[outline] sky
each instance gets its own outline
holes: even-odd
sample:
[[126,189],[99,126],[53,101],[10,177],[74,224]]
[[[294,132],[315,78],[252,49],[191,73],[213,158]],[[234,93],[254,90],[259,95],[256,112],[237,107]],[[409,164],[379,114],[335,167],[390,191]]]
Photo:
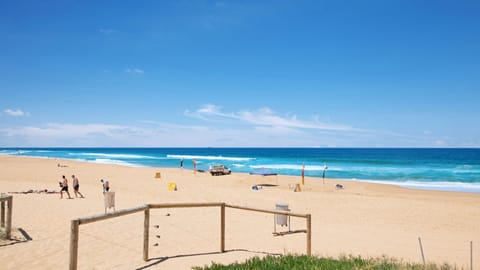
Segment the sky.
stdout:
[[0,147],[476,147],[480,147],[480,3],[476,0],[436,1],[422,0],[310,0],[208,1],[204,0],[126,1],[81,1],[65,0],[47,1],[0,0]]

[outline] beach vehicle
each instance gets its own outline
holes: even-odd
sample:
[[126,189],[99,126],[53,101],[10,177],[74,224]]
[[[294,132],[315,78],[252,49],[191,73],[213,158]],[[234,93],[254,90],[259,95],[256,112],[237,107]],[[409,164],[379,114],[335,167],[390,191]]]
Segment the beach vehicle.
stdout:
[[211,165],[208,170],[211,174],[212,176],[219,175],[226,175],[231,174],[231,170],[227,167],[223,165]]

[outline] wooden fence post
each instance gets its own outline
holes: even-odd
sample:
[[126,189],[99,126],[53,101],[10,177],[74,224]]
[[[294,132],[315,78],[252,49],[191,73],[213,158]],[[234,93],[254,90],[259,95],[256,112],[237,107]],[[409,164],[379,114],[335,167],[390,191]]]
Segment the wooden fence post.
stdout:
[[143,259],[144,261],[148,261],[149,245],[149,229],[150,213],[149,215],[150,209],[148,205],[147,207],[144,211],[145,216],[144,217],[144,234],[143,253]]
[[70,260],[69,269],[72,270],[76,270],[77,268],[78,249],[79,233],[79,220],[72,220],[71,223],[70,247]]
[[221,206],[221,246],[220,250],[222,253],[225,252],[225,204],[224,202]]
[[307,255],[310,256],[311,256],[311,223],[311,214],[307,214],[306,216],[307,224]]
[[5,201],[1,201],[1,210],[0,223],[0,227],[5,227]]
[[11,239],[12,220],[13,204],[13,197],[11,196],[7,199],[8,205],[7,211],[6,226],[6,237],[7,239]]
[[425,266],[425,258],[422,244],[421,239],[422,238],[418,237],[419,244],[422,258],[423,263]]
[[[117,211],[108,214],[96,215],[88,217],[76,219],[71,221],[70,250],[70,255],[69,270],[77,270],[78,258],[79,234],[79,226],[85,224],[127,215],[142,211],[144,211],[144,237],[143,258],[145,262],[149,260],[148,250],[149,248],[149,235],[150,213],[150,208],[178,208],[201,207],[216,207],[220,206],[221,231],[220,242],[220,248],[222,253],[225,252],[225,208],[228,207],[236,209],[273,214],[279,214],[303,218],[306,218],[307,224],[307,255],[311,257],[311,215],[293,213],[285,211],[281,211],[258,209],[247,207],[229,205],[225,203],[182,203],[178,204],[150,204],[139,207]],[[10,217],[11,215],[11,211],[9,211]],[[10,201],[10,207],[12,205]]]
[[470,267],[471,265],[470,269],[473,270],[473,241],[470,241]]

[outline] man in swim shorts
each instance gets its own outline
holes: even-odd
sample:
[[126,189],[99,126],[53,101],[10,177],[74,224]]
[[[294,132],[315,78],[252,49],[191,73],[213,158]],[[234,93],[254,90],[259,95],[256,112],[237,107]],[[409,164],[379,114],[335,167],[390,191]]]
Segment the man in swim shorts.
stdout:
[[65,175],[62,176],[61,189],[60,193],[61,195],[61,199],[63,199],[63,192],[64,190],[67,194],[69,199],[72,199],[68,190],[68,181],[65,176]]
[[110,187],[109,186],[109,181],[105,179],[103,179],[99,180],[103,183],[103,193],[108,192]]
[[80,196],[80,198],[84,198],[84,196],[79,191],[79,182],[78,178],[74,175],[72,175],[74,191],[74,194],[76,198],[78,197],[77,194],[81,195]]

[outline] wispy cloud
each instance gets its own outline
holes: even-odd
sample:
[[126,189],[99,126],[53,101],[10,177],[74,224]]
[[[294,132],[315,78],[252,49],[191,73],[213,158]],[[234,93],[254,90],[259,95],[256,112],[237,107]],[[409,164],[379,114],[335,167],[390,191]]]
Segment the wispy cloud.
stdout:
[[129,68],[125,69],[126,74],[127,73],[134,74],[140,74],[138,75],[144,74],[144,71],[140,69],[136,68]]
[[67,124],[51,123],[46,125],[36,126],[28,126],[16,128],[4,129],[2,130],[9,136],[24,136],[55,137],[77,137],[77,138],[95,135],[103,135],[108,136],[128,133],[131,134],[135,129],[127,126],[103,124]]
[[346,125],[327,123],[321,122],[317,117],[313,120],[307,121],[298,119],[296,115],[280,115],[271,109],[269,108],[262,108],[254,110],[247,110],[236,112],[223,112],[219,106],[212,104],[207,104],[193,112],[185,111],[185,115],[205,120],[226,120],[230,121],[234,120],[256,126],[283,128],[311,129],[329,131],[354,131],[359,132],[364,130],[359,129]]
[[30,114],[28,112],[24,112],[24,111],[18,109],[16,110],[8,109],[8,108],[4,110],[4,112],[5,114],[10,116],[17,117],[29,116]]
[[[362,146],[379,147],[402,147],[406,146],[430,147],[447,146],[451,144],[451,139],[431,136],[415,137],[407,136],[390,132],[372,131],[334,123],[324,123],[317,117],[313,117],[309,120],[296,115],[279,113],[269,108],[229,112],[217,105],[211,104],[206,104],[193,111],[185,111],[185,118],[174,122],[165,122],[154,118],[138,121],[128,124],[91,123],[80,124],[70,123],[52,123],[27,126],[4,127],[0,126],[0,144],[7,146],[26,146],[39,147],[78,146],[113,147],[117,146],[134,147],[278,147],[356,147]],[[478,145],[478,141],[472,141],[469,145]]]
[[0,141],[9,142],[13,145],[42,146],[99,146],[103,145],[107,146],[126,145],[133,143],[132,138],[138,137],[142,135],[142,130],[136,127],[132,127],[119,125],[103,124],[89,123],[91,124],[75,124],[55,123],[43,124],[45,125],[0,128]]
[[114,33],[119,32],[113,29],[107,28],[102,28],[98,30],[100,31],[99,32],[106,35],[110,35]]
[[[206,114],[220,116],[225,122],[221,123],[207,121],[203,122],[195,121],[187,123],[171,123],[154,120],[146,120],[138,121],[130,125],[120,125],[96,123],[81,124],[63,123],[55,123],[18,127],[0,127],[0,143],[4,146],[56,147],[60,146],[81,147],[182,147],[321,147],[357,147],[361,146],[380,147],[401,147],[405,146],[434,147],[449,145],[446,140],[431,141],[431,137],[413,141],[408,138],[398,137],[393,134],[385,134],[370,132],[354,132],[339,130],[313,128],[315,121],[311,123],[293,118],[276,116],[282,120],[273,125],[261,124],[266,120],[247,120],[258,124],[251,124],[245,120],[239,121],[235,124],[225,124],[233,119],[244,119],[241,113],[224,114],[217,106],[201,107],[202,117]],[[273,112],[265,113],[270,116]],[[256,119],[262,117],[252,117]]]

